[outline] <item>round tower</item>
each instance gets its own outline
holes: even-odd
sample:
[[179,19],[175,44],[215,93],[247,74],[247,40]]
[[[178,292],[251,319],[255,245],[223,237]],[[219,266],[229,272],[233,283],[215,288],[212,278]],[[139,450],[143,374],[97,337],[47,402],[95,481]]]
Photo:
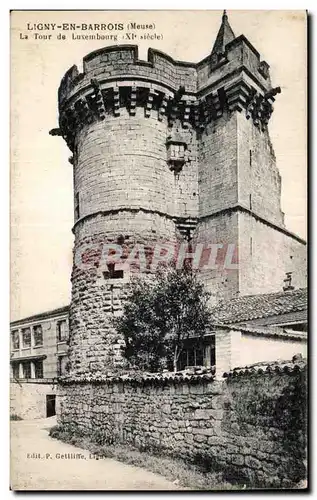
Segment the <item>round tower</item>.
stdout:
[[118,263],[105,266],[105,245],[120,245],[127,253],[139,243],[152,250],[157,243],[172,243],[193,228],[197,214],[197,198],[196,140],[191,123],[194,118],[196,83],[195,65],[173,61],[170,57],[150,48],[147,62],[138,60],[138,46],[115,46],[101,49],[87,55],[83,61],[83,74],[74,66],[63,76],[58,93],[59,107],[59,127],[50,133],[62,136],[73,154],[70,158],[74,173],[74,258],[72,276],[72,295],[70,311],[70,344],[69,349],[70,369],[72,374],[104,371],[121,363],[120,345],[122,341],[111,326],[111,316],[121,310],[120,300],[129,277],[129,270]]

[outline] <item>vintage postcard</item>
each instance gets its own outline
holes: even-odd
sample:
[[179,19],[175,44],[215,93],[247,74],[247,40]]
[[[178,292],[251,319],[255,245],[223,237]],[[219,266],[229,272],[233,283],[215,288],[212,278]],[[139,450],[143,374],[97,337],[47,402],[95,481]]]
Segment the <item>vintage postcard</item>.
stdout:
[[10,354],[11,490],[109,490],[113,491],[307,489],[307,201],[307,13],[303,11],[184,10],[166,11],[17,11],[11,11],[11,295]]

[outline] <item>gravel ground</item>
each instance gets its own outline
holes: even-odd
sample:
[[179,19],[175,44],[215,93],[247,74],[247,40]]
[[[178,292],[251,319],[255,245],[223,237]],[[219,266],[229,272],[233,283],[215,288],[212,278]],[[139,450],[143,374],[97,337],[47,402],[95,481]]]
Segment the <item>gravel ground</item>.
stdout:
[[51,438],[48,434],[49,430],[55,423],[55,417],[43,420],[23,421],[11,421],[11,490],[17,490],[139,490],[176,490],[183,489],[159,475],[134,466],[124,464],[109,458],[97,459],[87,451]]

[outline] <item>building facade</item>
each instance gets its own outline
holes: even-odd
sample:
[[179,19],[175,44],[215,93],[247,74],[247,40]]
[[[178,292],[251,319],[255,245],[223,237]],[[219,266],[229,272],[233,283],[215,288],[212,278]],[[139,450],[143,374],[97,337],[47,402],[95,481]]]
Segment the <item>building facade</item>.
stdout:
[[56,393],[56,385],[57,377],[65,374],[67,370],[67,356],[69,324],[68,316],[70,307],[66,307],[28,317],[11,323],[10,327],[11,343],[10,357],[11,381],[11,415],[17,415],[22,418],[42,418],[51,416],[55,414]]
[[272,86],[268,64],[244,35],[236,37],[224,12],[219,31],[210,54],[198,63],[175,61],[168,55],[150,48],[147,61],[138,60],[138,46],[122,45],[103,48],[84,56],[82,73],[73,65],[63,78],[58,91],[59,111],[59,127],[51,131],[52,135],[62,136],[72,153],[70,159],[74,172],[74,229],[75,240],[70,313],[70,336],[69,357],[71,374],[98,373],[122,364],[120,349],[122,341],[111,325],[111,317],[120,312],[120,303],[130,276],[122,258],[104,268],[101,261],[105,244],[121,245],[124,255],[139,243],[150,250],[159,242],[201,244],[218,244],[221,253],[234,248],[232,268],[203,269],[202,278],[213,294],[214,304],[240,296],[277,292],[281,290],[286,273],[292,273],[294,288],[304,287],[306,278],[306,245],[301,238],[287,230],[281,208],[281,180],[268,130],[274,101],[281,88]]

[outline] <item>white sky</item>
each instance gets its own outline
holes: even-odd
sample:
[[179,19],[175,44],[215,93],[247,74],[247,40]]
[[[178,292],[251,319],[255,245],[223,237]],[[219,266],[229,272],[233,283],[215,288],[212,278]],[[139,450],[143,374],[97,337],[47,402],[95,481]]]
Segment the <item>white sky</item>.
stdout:
[[[85,12],[14,12],[12,16],[11,93],[11,249],[12,253],[11,272],[11,320],[64,305],[70,301],[70,279],[73,239],[71,231],[73,217],[72,167],[67,160],[71,153],[61,138],[49,136],[49,130],[57,126],[57,91],[61,78],[70,66],[77,64],[80,70],[82,57],[93,50],[112,43],[93,41],[34,41],[28,31],[29,40],[20,40],[20,33],[27,34],[26,23],[53,22],[99,23],[120,22],[155,23],[157,33],[163,34],[163,41],[138,42],[140,58],[146,59],[147,50],[150,46],[166,52],[176,59],[197,62],[210,52],[221,22],[222,11],[207,11]],[[306,238],[306,31],[304,12],[276,11],[228,11],[229,21],[236,35],[244,34],[270,65],[273,86],[280,85],[283,91],[277,98],[273,115],[270,122],[270,133],[282,179],[282,210],[286,213],[286,227]]]

